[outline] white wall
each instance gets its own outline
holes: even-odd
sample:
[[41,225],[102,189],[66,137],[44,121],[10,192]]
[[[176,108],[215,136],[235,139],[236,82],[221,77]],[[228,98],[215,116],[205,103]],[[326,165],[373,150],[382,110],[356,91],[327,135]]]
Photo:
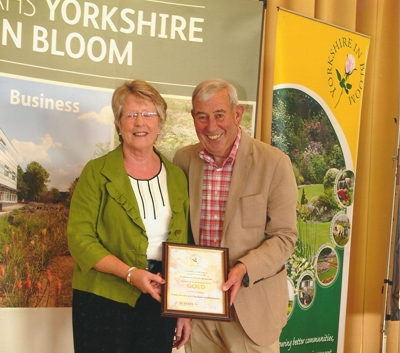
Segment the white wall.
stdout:
[[73,353],[72,322],[71,308],[1,308],[0,313],[0,353],[20,353],[24,352],[28,353]]
[[[0,353],[73,353],[72,318],[72,312],[71,308],[2,308],[0,311]],[[172,350],[173,353],[184,353],[184,347],[179,350]]]

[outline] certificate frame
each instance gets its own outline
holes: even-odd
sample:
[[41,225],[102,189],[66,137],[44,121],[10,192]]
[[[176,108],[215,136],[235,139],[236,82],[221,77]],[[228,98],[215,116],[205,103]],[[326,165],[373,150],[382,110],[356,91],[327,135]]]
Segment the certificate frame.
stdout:
[[231,314],[228,291],[222,291],[222,284],[227,280],[229,252],[228,248],[163,242],[163,274],[166,282],[163,286],[161,298],[161,316],[168,317],[181,317],[211,320],[231,321]]

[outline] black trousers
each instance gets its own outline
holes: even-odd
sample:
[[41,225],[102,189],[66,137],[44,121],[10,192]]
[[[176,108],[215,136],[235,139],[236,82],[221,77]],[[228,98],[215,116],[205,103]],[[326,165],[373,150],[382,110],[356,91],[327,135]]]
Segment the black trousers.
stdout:
[[138,300],[135,308],[128,305],[120,303],[86,292],[74,290],[72,307],[74,343],[75,353],[97,353],[101,352],[108,353],[171,353],[176,324],[176,319],[160,317],[160,303],[147,294],[142,294]]

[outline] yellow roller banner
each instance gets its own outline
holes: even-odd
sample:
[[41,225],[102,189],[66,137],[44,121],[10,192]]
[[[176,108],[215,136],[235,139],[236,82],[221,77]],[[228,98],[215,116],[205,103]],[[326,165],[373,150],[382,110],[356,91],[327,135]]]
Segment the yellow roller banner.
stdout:
[[272,133],[272,144],[284,151],[291,159],[299,190],[297,210],[299,237],[294,253],[287,262],[289,299],[287,312],[288,320],[280,339],[281,352],[322,352],[326,353],[343,352],[344,321],[347,297],[350,247],[352,235],[352,219],[357,172],[356,172],[361,111],[368,51],[370,39],[366,36],[299,15],[283,9],[279,9],[278,17],[275,64]]

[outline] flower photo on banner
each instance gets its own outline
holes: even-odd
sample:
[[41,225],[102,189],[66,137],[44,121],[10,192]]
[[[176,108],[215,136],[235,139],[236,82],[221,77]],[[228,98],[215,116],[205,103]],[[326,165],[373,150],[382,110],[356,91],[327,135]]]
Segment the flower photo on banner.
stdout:
[[339,103],[343,93],[343,90],[348,95],[353,85],[347,82],[350,76],[356,69],[356,61],[355,57],[351,54],[350,53],[347,57],[345,65],[345,72],[343,78],[337,68],[335,69],[340,86],[342,88],[338,101],[335,106],[336,108]]

